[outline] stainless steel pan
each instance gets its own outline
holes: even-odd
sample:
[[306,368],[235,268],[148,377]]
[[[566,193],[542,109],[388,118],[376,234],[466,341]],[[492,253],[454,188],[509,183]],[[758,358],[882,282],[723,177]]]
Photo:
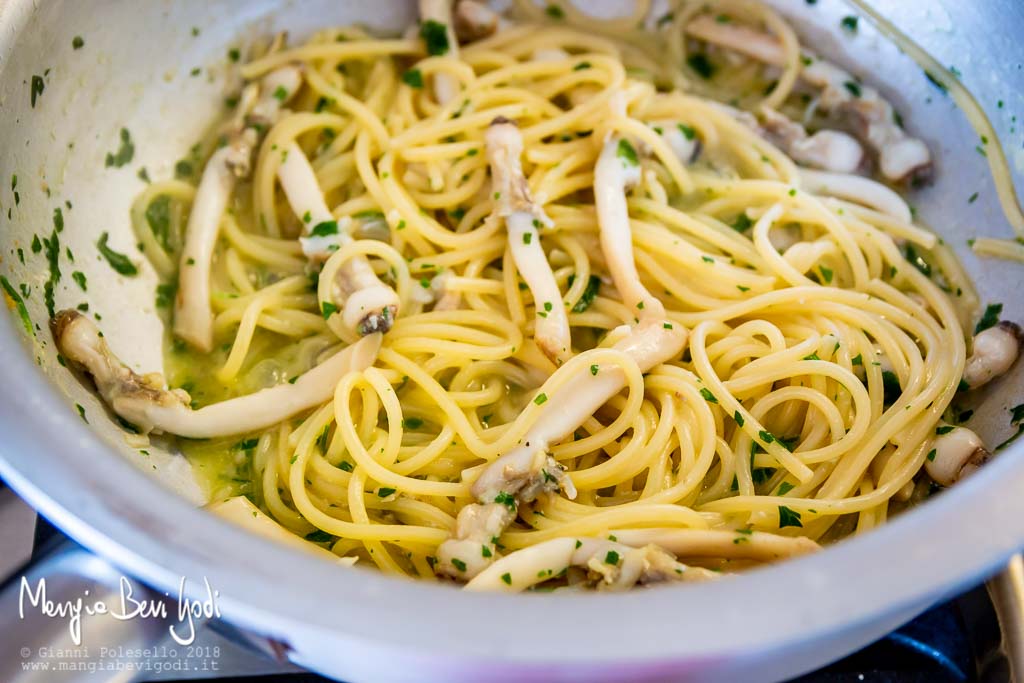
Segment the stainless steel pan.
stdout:
[[[302,665],[349,680],[522,680],[768,681],[798,674],[860,647],[941,599],[996,572],[1024,543],[1024,447],[1009,447],[977,475],[877,531],[814,555],[708,585],[691,585],[619,595],[467,595],[445,586],[394,580],[369,570],[342,569],[246,533],[196,508],[202,497],[181,457],[151,449],[148,458],[127,446],[94,397],[57,364],[41,301],[46,262],[29,249],[34,234],[49,235],[55,207],[62,207],[66,227],[60,237],[88,277],[89,293],[78,292],[66,273],[56,295],[60,306],[89,301],[116,352],[143,368],[158,369],[160,328],[154,310],[152,273],[124,281],[96,259],[94,243],[107,230],[112,245],[131,252],[128,205],[142,186],[135,174],[144,165],[153,177],[165,177],[218,110],[227,46],[241,36],[288,27],[298,37],[322,24],[358,21],[393,29],[413,20],[413,3],[395,0],[232,1],[8,0],[0,4],[0,202],[0,274],[32,287],[29,310],[39,329],[28,344],[15,316],[0,317],[0,475],[49,518],[89,549],[160,591],[176,592],[183,576],[195,597],[203,597],[203,577],[218,590],[223,619],[274,641],[277,652]],[[1009,236],[973,131],[951,101],[929,83],[917,66],[861,20],[856,36],[841,32],[838,21],[852,10],[837,0],[777,0],[818,48],[877,84],[896,102],[909,126],[929,141],[937,157],[937,183],[913,198],[921,217],[958,250],[986,301],[1003,301],[1006,318],[1024,320],[1022,266],[974,258],[964,242],[978,233]],[[873,3],[946,63],[955,65],[993,119],[1021,181],[1024,102],[1024,6],[1014,0],[962,3],[946,0],[918,4],[879,0]],[[1024,383],[1020,366],[977,406],[972,426],[992,444],[1011,433],[1007,408],[1020,402]],[[29,624],[3,612],[0,661],[16,662],[19,639],[31,637]],[[104,167],[105,154],[117,149],[122,126],[132,132],[136,159],[122,169]],[[44,82],[32,106],[33,75]],[[91,576],[98,586],[110,577],[97,569]],[[74,404],[83,406],[89,425],[78,416]]]

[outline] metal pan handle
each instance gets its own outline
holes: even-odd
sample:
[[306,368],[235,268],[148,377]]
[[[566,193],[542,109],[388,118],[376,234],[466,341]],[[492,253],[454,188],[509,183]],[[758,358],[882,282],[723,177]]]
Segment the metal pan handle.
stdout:
[[1009,683],[1024,683],[1024,556],[1019,554],[1013,557],[1005,569],[986,583],[998,620],[1002,637],[1001,647],[1009,666]]

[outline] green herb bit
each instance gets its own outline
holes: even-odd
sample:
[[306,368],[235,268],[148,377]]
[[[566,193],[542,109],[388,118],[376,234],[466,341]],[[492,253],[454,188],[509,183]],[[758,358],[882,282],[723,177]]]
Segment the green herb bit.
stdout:
[[987,306],[985,311],[981,318],[976,325],[974,332],[975,335],[998,324],[1003,307],[1003,303],[994,303]]
[[801,520],[801,514],[785,506],[778,506],[779,518],[779,529],[792,526],[793,527],[803,527]]
[[706,80],[712,78],[715,72],[716,68],[709,60],[705,54],[701,53],[696,53],[691,55],[687,59],[687,63],[690,67],[695,72],[701,77]]
[[494,500],[495,503],[504,505],[513,512],[518,508],[514,496],[506,492],[502,491],[497,494]]
[[[591,275],[588,279],[587,285],[576,304],[573,306],[572,311],[576,313],[581,313],[587,310],[591,306],[599,291],[601,281],[599,277],[595,275]],[[575,277],[570,275],[569,284],[571,286]]]
[[438,56],[446,54],[450,48],[446,25],[434,20],[428,20],[421,23],[419,35],[424,41],[428,54],[432,56]]
[[424,82],[422,72],[418,69],[409,69],[402,75],[402,81],[409,86],[416,89],[422,89]]
[[106,259],[112,268],[118,273],[125,276],[137,276],[138,270],[134,263],[125,255],[114,250],[108,246],[109,233],[103,231],[97,243],[97,247],[99,251]]
[[42,77],[34,74],[31,78],[30,93],[30,97],[31,107],[34,108],[38,97],[42,95],[45,87],[44,81]]
[[105,167],[112,167],[119,168],[131,162],[134,156],[135,149],[131,137],[130,133],[127,128],[121,128],[119,133],[120,141],[120,146],[116,153],[107,153],[105,160]]
[[33,325],[25,304],[21,296],[5,276],[0,275],[0,283],[7,297],[9,298],[18,314],[26,333],[31,336],[35,336]]
[[565,14],[564,9],[560,6],[556,4],[551,3],[546,6],[545,10],[545,14],[553,19],[560,20],[565,19]]
[[616,154],[623,162],[627,166],[637,166],[639,163],[639,157],[634,147],[625,138],[621,138],[618,143]]
[[324,221],[315,225],[310,232],[310,236],[321,236],[319,237],[334,235],[338,235],[338,228],[337,221],[332,220],[330,221]]
[[155,305],[159,308],[169,308],[172,304],[177,291],[177,281],[157,285],[155,292]]

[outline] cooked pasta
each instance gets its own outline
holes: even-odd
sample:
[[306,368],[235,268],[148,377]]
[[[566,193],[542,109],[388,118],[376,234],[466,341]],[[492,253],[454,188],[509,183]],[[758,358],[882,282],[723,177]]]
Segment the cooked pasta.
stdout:
[[[210,438],[178,441],[182,451],[204,473],[216,509],[274,523],[350,562],[421,578],[452,577],[473,589],[617,587],[669,579],[699,579],[814,550],[821,544],[870,530],[930,490],[929,469],[952,427],[941,420],[962,382],[978,298],[950,251],[918,224],[894,186],[930,171],[930,159],[887,161],[888,145],[921,155],[923,145],[898,129],[882,147],[834,129],[825,90],[810,77],[815,59],[782,19],[760,3],[733,0],[685,4],[660,19],[641,1],[628,17],[597,21],[566,5],[518,2],[496,32],[455,46],[451,3],[435,3],[416,32],[384,39],[354,27],[322,30],[299,45],[258,47],[239,71],[246,84],[220,127],[195,152],[208,163],[199,189],[182,179],[153,183],[137,200],[131,215],[157,274],[193,293],[204,284],[213,342],[207,351],[176,321],[166,351],[167,382],[178,394],[157,389],[161,410],[127,405],[135,395],[93,373],[115,410],[144,429]],[[754,36],[741,51],[698,37],[708,18]],[[225,206],[203,225],[198,206],[215,163]],[[213,433],[199,414],[218,404],[225,415],[242,395],[253,399]],[[182,245],[202,237],[211,247],[208,272]],[[983,460],[974,449],[960,457],[947,484]],[[885,110],[888,105],[865,85],[858,97]],[[859,175],[871,157],[883,178]],[[847,168],[836,149],[854,154]]]

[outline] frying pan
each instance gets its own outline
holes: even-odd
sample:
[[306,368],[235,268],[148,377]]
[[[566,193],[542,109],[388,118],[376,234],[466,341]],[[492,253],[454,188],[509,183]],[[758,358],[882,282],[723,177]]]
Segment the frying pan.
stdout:
[[[142,166],[155,178],[167,177],[222,106],[227,49],[246,37],[287,28],[297,40],[322,25],[362,22],[376,29],[400,29],[415,19],[413,3],[400,0],[177,0],[6,1],[0,4],[0,206],[0,271],[15,287],[25,282],[36,335],[28,339],[17,316],[0,316],[0,475],[38,510],[90,551],[60,552],[28,575],[51,577],[50,598],[114,594],[120,572],[141,579],[158,595],[175,595],[184,576],[187,596],[205,598],[204,578],[217,590],[221,619],[299,665],[351,681],[492,680],[772,681],[799,674],[852,651],[908,620],[928,606],[997,572],[1024,543],[1024,446],[1008,446],[976,475],[877,530],[821,552],[709,584],[675,586],[624,594],[516,595],[466,594],[450,586],[400,580],[358,567],[347,569],[250,534],[200,510],[203,496],[183,458],[151,447],[148,457],[129,447],[96,398],[59,364],[45,324],[42,290],[47,276],[44,258],[30,249],[34,234],[49,235],[58,206],[66,225],[59,238],[76,258],[55,291],[58,307],[88,302],[116,353],[136,367],[159,370],[161,328],[153,300],[155,276],[145,265],[137,278],[118,278],[96,254],[97,237],[107,231],[111,246],[143,261],[134,251],[128,216]],[[772,3],[796,22],[805,41],[881,88],[937,157],[935,184],[911,196],[920,218],[954,247],[977,284],[982,302],[1003,302],[1005,318],[1024,320],[1021,265],[975,258],[965,244],[975,234],[1009,237],[974,131],[948,97],[925,78],[920,68],[862,18],[855,34],[840,28],[841,17],[858,12],[839,0],[779,0]],[[1024,111],[1024,6],[1014,0],[903,2],[877,0],[872,4],[961,74],[995,124],[1020,186],[1024,164],[1021,142]],[[0,679],[24,681],[19,647],[63,638],[53,620],[19,616],[12,583],[0,602]],[[1021,401],[1024,370],[1021,365],[977,400],[970,425],[992,445],[1014,432],[1007,409]],[[144,623],[139,619],[91,629],[91,637],[148,643]],[[122,128],[130,132],[135,158],[125,167],[106,167],[104,158],[122,143]],[[67,275],[74,268],[87,274],[88,291],[83,293]],[[615,12],[616,1],[585,3],[596,12]]]

